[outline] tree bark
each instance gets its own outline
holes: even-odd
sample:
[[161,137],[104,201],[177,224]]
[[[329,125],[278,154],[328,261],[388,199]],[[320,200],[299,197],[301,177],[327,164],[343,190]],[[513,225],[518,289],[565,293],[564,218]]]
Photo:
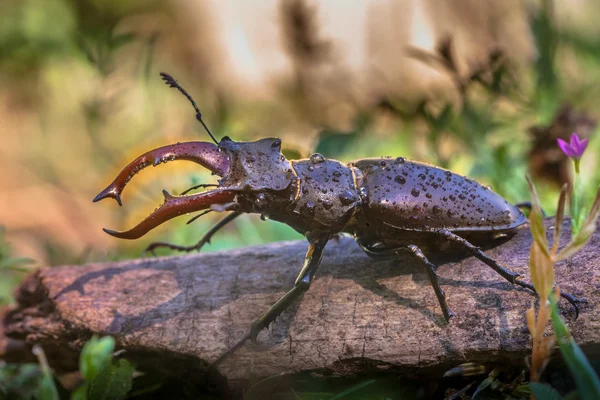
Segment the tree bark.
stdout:
[[[528,291],[514,287],[474,257],[444,261],[437,270],[449,304],[457,316],[446,323],[424,269],[411,258],[400,261],[376,261],[368,258],[349,237],[328,243],[321,267],[310,290],[266,331],[259,335],[258,344],[248,343],[220,365],[218,370],[234,385],[256,378],[287,372],[318,370],[325,374],[345,375],[380,370],[415,374],[437,372],[467,361],[521,363],[531,346],[524,314],[534,298]],[[308,243],[296,240],[224,252],[40,269],[23,283],[17,293],[18,304],[4,316],[0,342],[0,358],[7,358],[8,339],[14,345],[40,343],[47,351],[53,367],[64,370],[77,369],[77,352],[92,334],[114,336],[123,355],[134,360],[140,370],[147,370],[191,380],[197,379],[207,362],[214,360],[248,331],[250,324],[292,286],[304,258]],[[571,306],[562,299],[561,307],[575,339],[589,355],[600,354],[600,236],[597,231],[590,243],[573,258],[556,266],[556,279],[562,290],[589,301],[582,305],[579,318],[574,320]],[[518,228],[517,236],[485,252],[505,266],[528,277],[529,250],[532,239],[527,225]]]

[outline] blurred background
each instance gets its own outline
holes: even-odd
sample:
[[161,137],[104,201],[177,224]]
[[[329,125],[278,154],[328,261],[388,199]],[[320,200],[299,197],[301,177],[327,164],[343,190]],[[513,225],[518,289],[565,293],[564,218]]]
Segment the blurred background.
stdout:
[[[0,225],[4,226],[4,241],[0,247],[0,301],[25,271],[40,266],[137,257],[155,239],[193,245],[220,216],[210,214],[186,226],[184,217],[168,222],[136,242],[117,240],[103,233],[101,227],[122,230],[133,226],[162,202],[162,188],[176,194],[195,184],[216,181],[194,163],[174,162],[139,173],[123,193],[123,208],[112,201],[95,203],[91,201],[129,161],[150,149],[179,141],[208,140],[186,98],[160,81],[159,72],[169,72],[194,97],[213,133],[240,141],[280,136],[288,158],[307,158],[314,150],[343,161],[376,156],[402,156],[448,168],[488,185],[512,202],[529,201],[525,174],[533,175],[547,212],[553,214],[560,185],[571,179],[571,166],[556,145],[556,137],[568,138],[573,131],[592,140],[583,162],[586,195],[591,199],[600,181],[597,156],[600,144],[594,137],[600,102],[600,2],[592,0],[549,1],[435,0],[375,0],[355,2],[340,0],[215,0],[131,1],[102,0],[4,0],[0,9]],[[247,215],[224,228],[203,252],[301,237],[285,225]]]

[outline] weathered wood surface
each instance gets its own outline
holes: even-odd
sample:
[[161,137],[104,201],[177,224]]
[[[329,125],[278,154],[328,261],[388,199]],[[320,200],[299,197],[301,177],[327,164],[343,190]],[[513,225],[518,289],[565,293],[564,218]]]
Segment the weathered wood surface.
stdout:
[[[437,269],[450,306],[459,315],[447,325],[424,271],[411,258],[400,262],[370,260],[349,237],[329,244],[316,280],[301,300],[259,336],[258,344],[247,344],[220,366],[220,371],[234,382],[289,371],[319,369],[326,373],[345,374],[387,368],[413,372],[437,370],[468,361],[521,361],[531,345],[524,316],[533,298],[527,291],[514,288],[484,264],[472,257],[443,264]],[[134,359],[140,368],[194,379],[202,368],[201,360],[211,361],[246,333],[250,324],[291,286],[302,263],[307,243],[298,240],[225,252],[41,269],[24,283],[18,293],[19,305],[4,318],[4,333],[14,340],[26,340],[28,344],[40,343],[54,350],[51,360],[65,369],[75,365],[76,353],[84,341],[93,333],[113,335],[127,356]],[[581,307],[580,318],[574,321],[569,303],[561,302],[574,336],[586,353],[600,353],[600,237],[597,232],[593,239],[580,254],[557,266],[556,278],[562,289],[590,301]],[[526,275],[531,236],[525,225],[513,239],[486,252],[506,266]]]

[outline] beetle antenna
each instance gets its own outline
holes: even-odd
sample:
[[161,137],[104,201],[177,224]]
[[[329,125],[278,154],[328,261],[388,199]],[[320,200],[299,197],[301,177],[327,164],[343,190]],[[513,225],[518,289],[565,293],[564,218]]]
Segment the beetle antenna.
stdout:
[[160,74],[162,78],[170,87],[178,89],[191,103],[194,108],[196,112],[196,119],[200,122],[211,138],[217,145],[218,142],[209,129],[203,120],[202,115],[196,103],[193,99],[187,92],[185,89],[183,89],[173,77],[167,73],[161,72]]
[[188,221],[187,221],[186,225],[191,223],[197,219],[209,213],[215,211],[211,209],[207,210],[206,210],[193,217]]
[[180,195],[184,195],[191,191],[200,188],[213,187],[217,187],[220,185],[214,184],[200,184],[191,187],[180,194]]

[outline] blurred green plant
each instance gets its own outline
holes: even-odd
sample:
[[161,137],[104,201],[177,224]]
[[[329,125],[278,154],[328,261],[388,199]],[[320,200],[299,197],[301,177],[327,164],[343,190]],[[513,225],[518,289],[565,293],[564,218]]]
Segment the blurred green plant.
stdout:
[[284,400],[410,400],[426,399],[425,390],[422,385],[414,381],[404,380],[389,376],[367,379],[329,379],[305,373],[299,374],[284,374],[272,376],[261,380],[252,385],[244,395],[245,400],[279,399]]
[[40,366],[32,363],[22,364],[5,364],[0,362],[0,400],[19,399],[31,399],[35,398],[40,385],[41,375]]
[[84,346],[80,356],[79,368],[84,381],[73,393],[71,397],[72,400],[94,400],[123,399],[131,389],[132,385],[132,378],[135,368],[129,361],[121,358],[117,359],[113,358],[115,346],[115,342],[113,338],[109,336],[100,339],[94,335]]
[[26,266],[36,263],[33,259],[22,257],[13,257],[10,246],[5,239],[5,227],[0,224],[0,275],[2,275],[2,279],[0,281],[0,306],[10,303],[12,300],[10,294],[11,290],[20,280],[24,275],[22,274],[31,272],[31,269]]
[[[533,339],[533,345],[531,363],[531,382],[538,382],[549,360],[556,341],[563,357],[575,380],[579,399],[590,400],[600,398],[600,380],[584,354],[571,336],[567,326],[561,316],[557,303],[560,293],[557,287],[553,293],[554,281],[554,264],[573,256],[587,244],[596,230],[598,217],[600,216],[600,188],[587,216],[582,203],[581,190],[577,188],[580,184],[580,172],[579,163],[587,144],[580,141],[574,133],[570,145],[559,140],[560,147],[573,161],[576,176],[574,189],[571,193],[570,201],[571,207],[571,241],[559,251],[567,192],[566,183],[561,190],[555,221],[553,243],[550,249],[547,240],[543,214],[541,208],[539,198],[531,180],[529,182],[533,205],[530,216],[532,234],[534,239],[530,252],[530,271],[533,284],[540,298],[540,304],[537,317],[533,305],[527,312],[526,316],[529,329]],[[530,388],[540,400],[554,395],[550,389],[535,385]],[[545,336],[544,332],[550,318],[555,336]]]
[[32,350],[33,354],[37,357],[39,362],[42,374],[39,384],[38,392],[37,397],[41,400],[59,400],[59,396],[57,388],[55,384],[53,376],[52,371],[49,365],[44,352],[41,346],[36,344]]
[[30,269],[26,268],[23,268],[23,266],[35,263],[34,259],[23,257],[12,257],[10,248],[9,244],[5,240],[5,234],[6,230],[4,226],[0,225],[0,269],[11,270],[19,272],[30,272]]
[[[128,360],[114,357],[115,342],[112,337],[99,338],[94,335],[84,346],[80,355],[79,370],[83,381],[70,393],[59,384],[55,379],[44,352],[40,345],[35,345],[32,350],[39,362],[38,367],[34,364],[12,365],[0,365],[0,399],[23,399],[56,400],[69,398],[73,400],[117,400],[126,398],[132,387],[132,381],[135,368]],[[149,389],[156,390],[157,386],[147,385]]]

